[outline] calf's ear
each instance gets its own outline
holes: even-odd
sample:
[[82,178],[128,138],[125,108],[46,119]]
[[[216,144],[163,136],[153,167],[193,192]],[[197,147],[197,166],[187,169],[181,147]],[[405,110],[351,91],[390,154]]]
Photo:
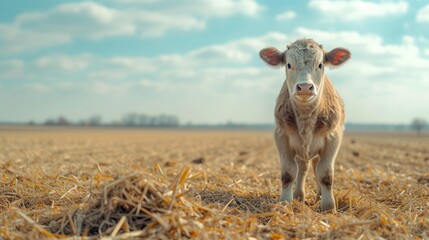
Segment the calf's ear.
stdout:
[[348,49],[342,48],[336,48],[326,53],[325,54],[324,60],[325,64],[333,66],[339,66],[346,62],[347,60],[351,58],[351,53]]
[[259,52],[260,58],[266,63],[271,66],[280,66],[284,64],[285,62],[285,55],[277,49],[273,47],[269,47],[263,49]]

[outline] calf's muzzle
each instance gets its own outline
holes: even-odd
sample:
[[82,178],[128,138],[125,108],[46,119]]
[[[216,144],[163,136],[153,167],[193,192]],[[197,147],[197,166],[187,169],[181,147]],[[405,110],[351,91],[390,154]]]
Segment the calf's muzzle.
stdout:
[[313,95],[314,93],[314,85],[310,83],[301,83],[296,85],[296,91],[297,95]]

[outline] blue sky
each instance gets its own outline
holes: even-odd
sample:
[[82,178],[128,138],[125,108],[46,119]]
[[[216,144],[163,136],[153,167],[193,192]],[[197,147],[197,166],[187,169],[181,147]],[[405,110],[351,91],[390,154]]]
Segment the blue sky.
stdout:
[[4,0],[0,2],[0,121],[41,121],[62,115],[76,121],[99,113],[105,121],[118,120],[124,113],[135,112],[155,115],[164,113],[177,115],[183,123],[218,123],[228,121],[251,123],[272,123],[274,104],[284,78],[284,70],[268,68],[258,57],[259,50],[270,45],[282,49],[297,38],[314,38],[328,50],[337,47],[345,47],[352,51],[353,57],[347,64],[338,69],[326,71],[345,101],[348,122],[363,123],[409,123],[413,117],[429,118],[429,3],[425,1],[364,1],[360,0],[342,1],[322,0],[292,1],[218,0],[192,0],[170,1],[165,0],[45,1]]

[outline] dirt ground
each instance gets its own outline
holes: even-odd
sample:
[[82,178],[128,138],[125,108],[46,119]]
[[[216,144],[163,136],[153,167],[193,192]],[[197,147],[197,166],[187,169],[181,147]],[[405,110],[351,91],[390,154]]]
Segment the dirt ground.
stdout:
[[[259,131],[144,130],[138,129],[101,129],[26,127],[0,127],[0,238],[27,239],[84,236],[95,239],[101,235],[119,238],[134,238],[138,237],[164,239],[196,238],[209,239],[429,239],[429,136],[416,137],[411,133],[347,133],[336,161],[335,170],[334,192],[337,202],[337,214],[320,212],[320,202],[315,193],[315,180],[311,170],[307,176],[306,202],[277,203],[281,188],[279,163],[271,132]],[[105,192],[114,187],[119,195],[113,191]],[[119,208],[115,208],[118,203],[124,203]]]

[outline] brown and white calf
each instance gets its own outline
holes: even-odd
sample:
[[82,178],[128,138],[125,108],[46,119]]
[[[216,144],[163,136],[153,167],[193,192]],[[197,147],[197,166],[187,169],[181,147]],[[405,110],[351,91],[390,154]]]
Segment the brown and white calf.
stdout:
[[[311,39],[296,40],[282,52],[272,47],[262,49],[259,54],[263,61],[272,66],[285,66],[286,74],[286,79],[278,97],[275,109],[275,115],[276,127],[274,136],[281,164],[281,174],[282,190],[280,201],[291,201],[295,198],[304,202],[305,194],[305,179],[311,161],[317,181],[317,191],[321,198],[321,210],[335,210],[335,202],[333,194],[334,164],[342,139],[344,127],[344,103],[325,73],[325,67],[332,67],[341,65],[351,57],[350,51],[343,48],[336,48],[328,52],[324,51],[321,45]],[[296,181],[295,191],[293,186]]]

